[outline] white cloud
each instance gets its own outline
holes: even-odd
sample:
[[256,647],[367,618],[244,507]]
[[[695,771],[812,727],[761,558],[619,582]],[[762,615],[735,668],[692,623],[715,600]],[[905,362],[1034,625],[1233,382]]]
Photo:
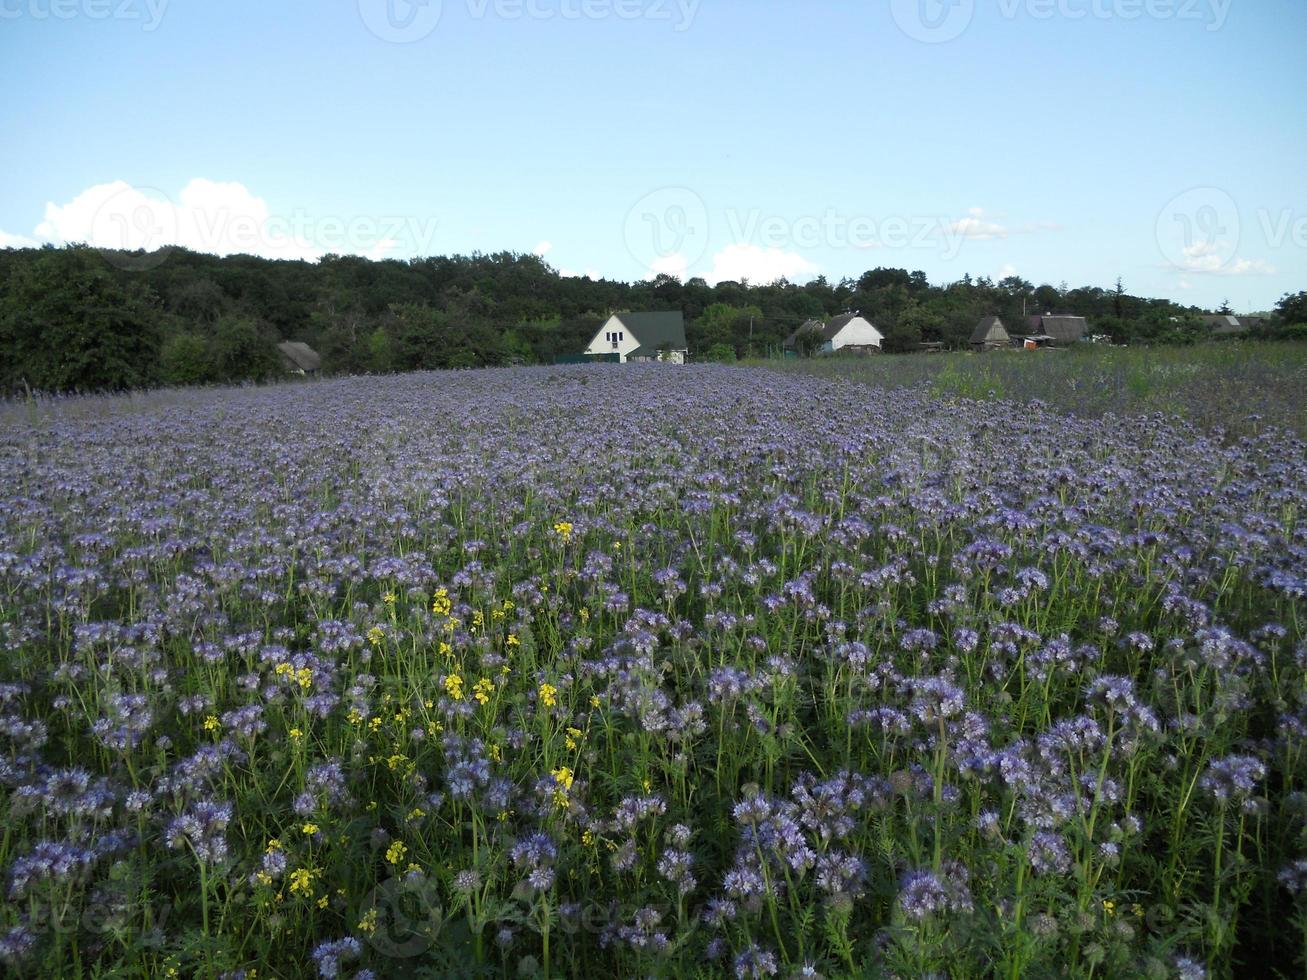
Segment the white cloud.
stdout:
[[400,247],[400,233],[418,238],[416,252],[433,233],[436,223],[374,216],[311,216],[300,210],[289,216],[273,214],[264,199],[254,194],[243,183],[194,178],[177,193],[176,201],[157,189],[135,187],[121,180],[89,187],[64,204],[48,202],[35,234],[39,240],[56,244],[84,243],[101,248],[151,251],[171,245],[216,255],[251,254],[269,258],[315,260],[329,253],[361,255],[371,259],[383,259]]
[[978,209],[973,209],[972,216],[960,219],[949,224],[947,230],[951,235],[968,240],[989,240],[1006,238],[1009,233],[1006,227],[991,221],[987,221],[973,213]]
[[998,279],[1000,280],[1019,275],[1018,274],[1017,267],[1011,263],[1005,263],[998,272]]
[[751,284],[768,284],[782,278],[794,280],[815,274],[818,268],[796,252],[787,252],[775,247],[768,248],[747,244],[733,244],[719,252],[713,257],[713,268],[707,279],[709,283],[714,284],[724,281],[741,281],[747,278]]
[[688,260],[681,254],[675,252],[654,260],[650,267],[650,271],[647,278],[652,279],[660,275],[667,274],[684,281],[688,271]]
[[537,245],[533,251],[533,254],[542,258],[548,254],[552,250],[553,246],[549,240],[544,240]]
[[1245,276],[1272,275],[1276,273],[1276,268],[1263,260],[1240,259],[1234,256],[1232,245],[1223,241],[1202,241],[1183,248],[1184,259],[1181,268],[1183,272],[1220,276]]
[[0,249],[7,248],[27,248],[39,246],[39,241],[20,235],[13,235],[0,230]]

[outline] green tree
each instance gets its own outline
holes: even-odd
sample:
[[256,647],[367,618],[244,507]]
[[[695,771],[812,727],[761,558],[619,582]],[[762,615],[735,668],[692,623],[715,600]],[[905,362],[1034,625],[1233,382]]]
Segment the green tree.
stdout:
[[162,338],[156,297],[139,281],[119,282],[98,252],[83,247],[62,250],[42,249],[32,262],[16,267],[0,296],[0,386],[10,389],[24,383],[36,389],[51,391],[98,391],[136,388],[156,383]]
[[1307,325],[1307,290],[1294,294],[1287,294],[1281,298],[1276,308],[1275,315],[1281,327],[1289,327],[1297,325]]
[[160,354],[160,379],[163,384],[178,386],[203,384],[215,380],[216,372],[210,345],[202,335],[188,331],[171,334],[163,343]]
[[229,382],[243,380],[265,381],[281,373],[281,365],[275,350],[274,338],[266,328],[249,316],[229,315],[220,319],[216,325],[213,350],[214,372],[218,380]]

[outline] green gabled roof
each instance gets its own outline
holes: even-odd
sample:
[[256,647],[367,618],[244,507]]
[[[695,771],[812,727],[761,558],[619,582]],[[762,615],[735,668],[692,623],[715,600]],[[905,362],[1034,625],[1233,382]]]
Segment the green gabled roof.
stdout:
[[660,349],[687,350],[684,316],[680,311],[661,312],[619,313],[615,315],[634,339],[640,343],[642,349],[648,349],[655,352]]

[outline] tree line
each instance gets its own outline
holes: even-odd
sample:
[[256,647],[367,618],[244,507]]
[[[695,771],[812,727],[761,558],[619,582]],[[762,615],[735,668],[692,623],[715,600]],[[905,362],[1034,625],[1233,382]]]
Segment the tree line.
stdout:
[[[964,349],[979,318],[997,313],[1013,329],[1030,313],[1070,313],[1088,316],[1092,331],[1125,343],[1191,343],[1210,334],[1197,308],[1130,295],[1119,281],[1114,288],[1038,285],[1017,277],[964,279],[933,286],[922,272],[880,268],[835,283],[820,277],[806,284],[682,281],[668,275],[633,283],[562,276],[539,257],[508,252],[381,261],[330,255],[315,263],[242,256],[218,257],[178,248],[150,256],[74,246],[0,250],[0,392],[117,390],[155,386],[270,380],[285,372],[275,346],[281,340],[303,340],[321,354],[324,373],[336,374],[540,363],[581,352],[608,315],[622,310],[682,310],[692,358],[722,360],[772,354],[803,321],[857,310],[878,326],[890,352],[916,350],[926,341]],[[1259,332],[1263,336],[1307,336],[1306,292],[1287,297]]]

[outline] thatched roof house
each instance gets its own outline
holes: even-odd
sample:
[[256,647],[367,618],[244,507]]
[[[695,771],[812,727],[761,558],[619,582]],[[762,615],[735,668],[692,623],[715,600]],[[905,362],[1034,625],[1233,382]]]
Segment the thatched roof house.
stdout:
[[857,312],[843,314],[826,323],[816,319],[808,320],[789,336],[782,345],[785,350],[798,350],[800,346],[800,337],[806,334],[813,334],[813,347],[819,352],[830,353],[847,349],[851,350],[878,351],[882,348],[884,336],[871,322]]
[[321,368],[321,358],[319,354],[306,344],[301,342],[286,341],[276,345],[284,368],[288,373],[304,375],[315,375],[319,373]]

